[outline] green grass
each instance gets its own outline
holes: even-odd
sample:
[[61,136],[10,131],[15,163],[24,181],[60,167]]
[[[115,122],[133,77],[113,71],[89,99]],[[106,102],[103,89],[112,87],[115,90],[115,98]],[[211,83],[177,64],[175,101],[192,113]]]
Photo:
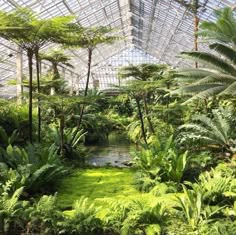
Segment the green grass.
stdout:
[[72,206],[74,202],[82,196],[89,198],[89,200],[93,201],[99,206],[104,204],[101,200],[111,198],[128,200],[129,199],[134,199],[143,198],[151,201],[155,200],[159,200],[168,204],[172,202],[173,204],[173,194],[164,195],[163,197],[156,197],[150,194],[146,193],[142,193],[138,191],[135,187],[134,182],[134,174],[133,170],[129,169],[113,168],[95,168],[93,169],[79,169],[75,170],[71,175],[61,181],[58,187],[58,205],[62,208],[67,208]]

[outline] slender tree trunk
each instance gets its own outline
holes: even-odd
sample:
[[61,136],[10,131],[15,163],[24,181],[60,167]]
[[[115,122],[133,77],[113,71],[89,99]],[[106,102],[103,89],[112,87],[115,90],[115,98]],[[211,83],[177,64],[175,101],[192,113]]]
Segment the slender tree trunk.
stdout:
[[[198,15],[199,1],[200,0],[194,0],[192,5],[193,5],[194,21],[194,50],[197,51],[198,51],[198,39],[199,23],[199,19],[197,13]],[[195,67],[198,68],[198,64],[199,63],[195,62]]]
[[[194,50],[197,51],[198,51],[198,36],[197,34],[199,30],[199,19],[197,15],[195,13],[194,20]],[[198,62],[195,62],[195,67],[198,68]]]
[[[60,76],[57,66],[59,64],[55,63],[52,63],[53,78],[52,79],[53,81],[60,78]],[[50,90],[50,95],[54,95],[56,92],[54,85],[53,85]]]
[[[91,69],[92,53],[92,49],[88,49],[88,66],[87,77],[85,90],[84,97],[86,97],[88,92],[89,84],[90,75]],[[84,112],[85,104],[83,104],[81,108],[80,114],[78,122],[78,129],[79,129],[81,124]]]
[[30,143],[33,143],[33,117],[32,113],[33,109],[33,91],[32,93],[33,87],[33,51],[29,50],[27,52],[28,59],[29,73],[29,114],[28,112],[29,118],[29,139]]
[[[35,53],[36,62],[36,66],[37,80],[37,91],[39,95],[40,92],[40,62],[38,50]],[[41,140],[41,113],[40,102],[40,98],[38,95],[38,141],[40,144]]]
[[[170,93],[168,93],[167,100],[167,106],[166,104],[167,109],[169,109],[170,101]],[[169,110],[167,110],[167,123],[169,123]],[[170,84],[168,81],[167,84],[166,83],[167,86],[168,91],[170,88]]]
[[[84,97],[86,97],[88,92],[89,84],[90,75],[91,69],[92,55],[93,49],[89,48],[88,51],[88,66],[87,77],[85,90]],[[82,107],[81,107],[79,119],[77,124],[77,128],[71,141],[71,143],[73,142],[75,137],[80,129],[80,127],[81,125],[84,112],[85,104],[82,104]]]
[[143,117],[141,109],[140,102],[139,98],[135,97],[136,102],[138,110],[139,117],[141,124],[141,128],[142,134],[145,144],[147,144],[147,140],[146,137],[144,124]]
[[60,148],[61,156],[64,157],[64,135],[65,121],[64,114],[61,114],[60,119],[60,137],[61,135]]
[[147,103],[146,94],[144,94],[143,97],[144,104],[144,108],[148,123],[150,131],[152,134],[155,134],[155,129],[154,131],[153,125],[149,116],[149,111]]

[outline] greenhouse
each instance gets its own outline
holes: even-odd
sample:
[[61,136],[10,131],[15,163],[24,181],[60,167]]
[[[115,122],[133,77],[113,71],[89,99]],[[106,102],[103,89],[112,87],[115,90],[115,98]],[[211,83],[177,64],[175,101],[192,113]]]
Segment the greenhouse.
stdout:
[[192,235],[236,235],[236,0],[26,0],[0,0],[0,231],[0,235]]

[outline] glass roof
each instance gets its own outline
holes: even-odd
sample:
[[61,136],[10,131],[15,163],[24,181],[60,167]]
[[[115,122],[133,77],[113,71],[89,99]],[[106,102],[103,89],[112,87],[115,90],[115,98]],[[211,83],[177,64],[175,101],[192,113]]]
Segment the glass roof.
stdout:
[[[94,74],[99,74],[98,70],[107,66],[118,67],[111,62],[117,55],[122,57],[122,53],[130,51],[139,50],[140,59],[142,53],[152,56],[155,62],[169,64],[173,66],[178,66],[185,63],[182,60],[176,57],[181,51],[193,49],[193,34],[194,28],[192,11],[181,4],[182,0],[0,0],[0,10],[11,11],[18,7],[28,7],[37,12],[41,18],[47,18],[62,15],[75,15],[77,20],[85,27],[103,25],[116,29],[115,34],[122,36],[122,39],[111,45],[100,45],[94,52],[92,70]],[[1,74],[0,79],[0,93],[6,93],[8,87],[1,87],[7,84],[7,80],[15,77],[16,46],[2,39],[0,41],[0,51],[1,57],[0,70]],[[82,82],[87,66],[87,51],[82,49],[74,50],[67,50],[72,57],[72,62],[75,67],[74,71],[66,70],[67,77],[72,85],[74,82],[76,87],[81,87]],[[199,16],[200,20],[214,20],[213,10],[236,4],[236,0],[199,0]],[[207,50],[207,45],[200,45],[200,49]],[[191,0],[185,0],[188,4]],[[14,93],[14,89],[11,88],[11,92]],[[23,63],[26,69],[27,64]],[[45,68],[49,66],[46,63]],[[76,84],[81,81],[80,85]]]

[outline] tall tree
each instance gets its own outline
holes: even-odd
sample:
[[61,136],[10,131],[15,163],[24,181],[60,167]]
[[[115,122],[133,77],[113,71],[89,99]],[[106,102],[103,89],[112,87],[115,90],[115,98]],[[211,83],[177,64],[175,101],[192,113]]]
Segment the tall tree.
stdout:
[[[167,65],[151,64],[141,64],[139,65],[131,65],[122,67],[119,71],[119,77],[122,78],[127,78],[131,77],[138,81],[145,82],[163,79],[163,75],[164,71],[166,71],[168,67]],[[141,95],[143,100],[144,105],[144,109],[148,123],[150,132],[154,134],[155,132],[150,116],[147,99],[148,94],[150,91],[150,89],[143,89],[144,87],[144,83],[143,85],[141,84],[139,95]],[[140,100],[136,100],[136,102],[141,113],[141,111]]]
[[[0,11],[0,36],[6,39],[15,43],[26,52],[28,58],[29,76],[29,140],[31,144],[33,141],[32,135],[33,131],[33,120],[32,116],[33,102],[33,94],[32,90],[33,76],[33,57],[35,54],[36,60],[36,69],[37,75],[38,93],[40,90],[40,84],[39,80],[40,76],[39,59],[39,51],[46,43],[55,41],[62,32],[66,24],[70,23],[73,17],[57,17],[50,19],[46,20],[42,20],[38,19],[34,12],[29,9],[23,8],[19,8],[12,12],[8,12]],[[38,140],[40,141],[41,118],[40,113],[40,106],[38,109]]]
[[[53,82],[54,82],[61,79],[61,77],[59,73],[58,66],[60,65],[64,65],[71,68],[74,68],[74,66],[70,63],[69,62],[71,58],[65,54],[62,50],[53,50],[47,53],[42,53],[40,54],[40,58],[41,60],[45,60],[51,62],[52,81]],[[55,88],[53,86],[51,89],[51,94],[52,96],[55,92]]]
[[[99,44],[103,44],[103,43],[107,44],[112,43],[116,40],[120,38],[119,37],[111,35],[111,29],[108,27],[103,26],[88,28],[83,28],[79,25],[74,24],[76,25],[70,26],[69,34],[65,35],[67,36],[63,38],[63,40],[67,47],[72,48],[83,48],[87,50],[88,54],[87,76],[86,81],[85,89],[84,93],[84,97],[86,97],[88,93],[89,83],[90,79],[91,71],[92,60],[93,52]],[[81,124],[84,112],[85,105],[82,105],[80,115],[78,121],[78,128],[79,130]]]
[[[93,53],[96,48],[99,44],[109,44],[114,42],[114,41],[119,39],[120,37],[115,36],[111,35],[112,31],[109,27],[101,26],[96,27],[84,28],[81,25],[77,24],[70,24],[68,28],[68,32],[65,36],[60,38],[61,42],[67,47],[72,48],[83,48],[87,50],[88,54],[86,84],[85,86],[84,97],[86,97],[88,93],[89,84],[91,72],[92,59]],[[77,124],[77,130],[74,135],[74,138],[80,129],[85,107],[85,104],[82,104]]]

